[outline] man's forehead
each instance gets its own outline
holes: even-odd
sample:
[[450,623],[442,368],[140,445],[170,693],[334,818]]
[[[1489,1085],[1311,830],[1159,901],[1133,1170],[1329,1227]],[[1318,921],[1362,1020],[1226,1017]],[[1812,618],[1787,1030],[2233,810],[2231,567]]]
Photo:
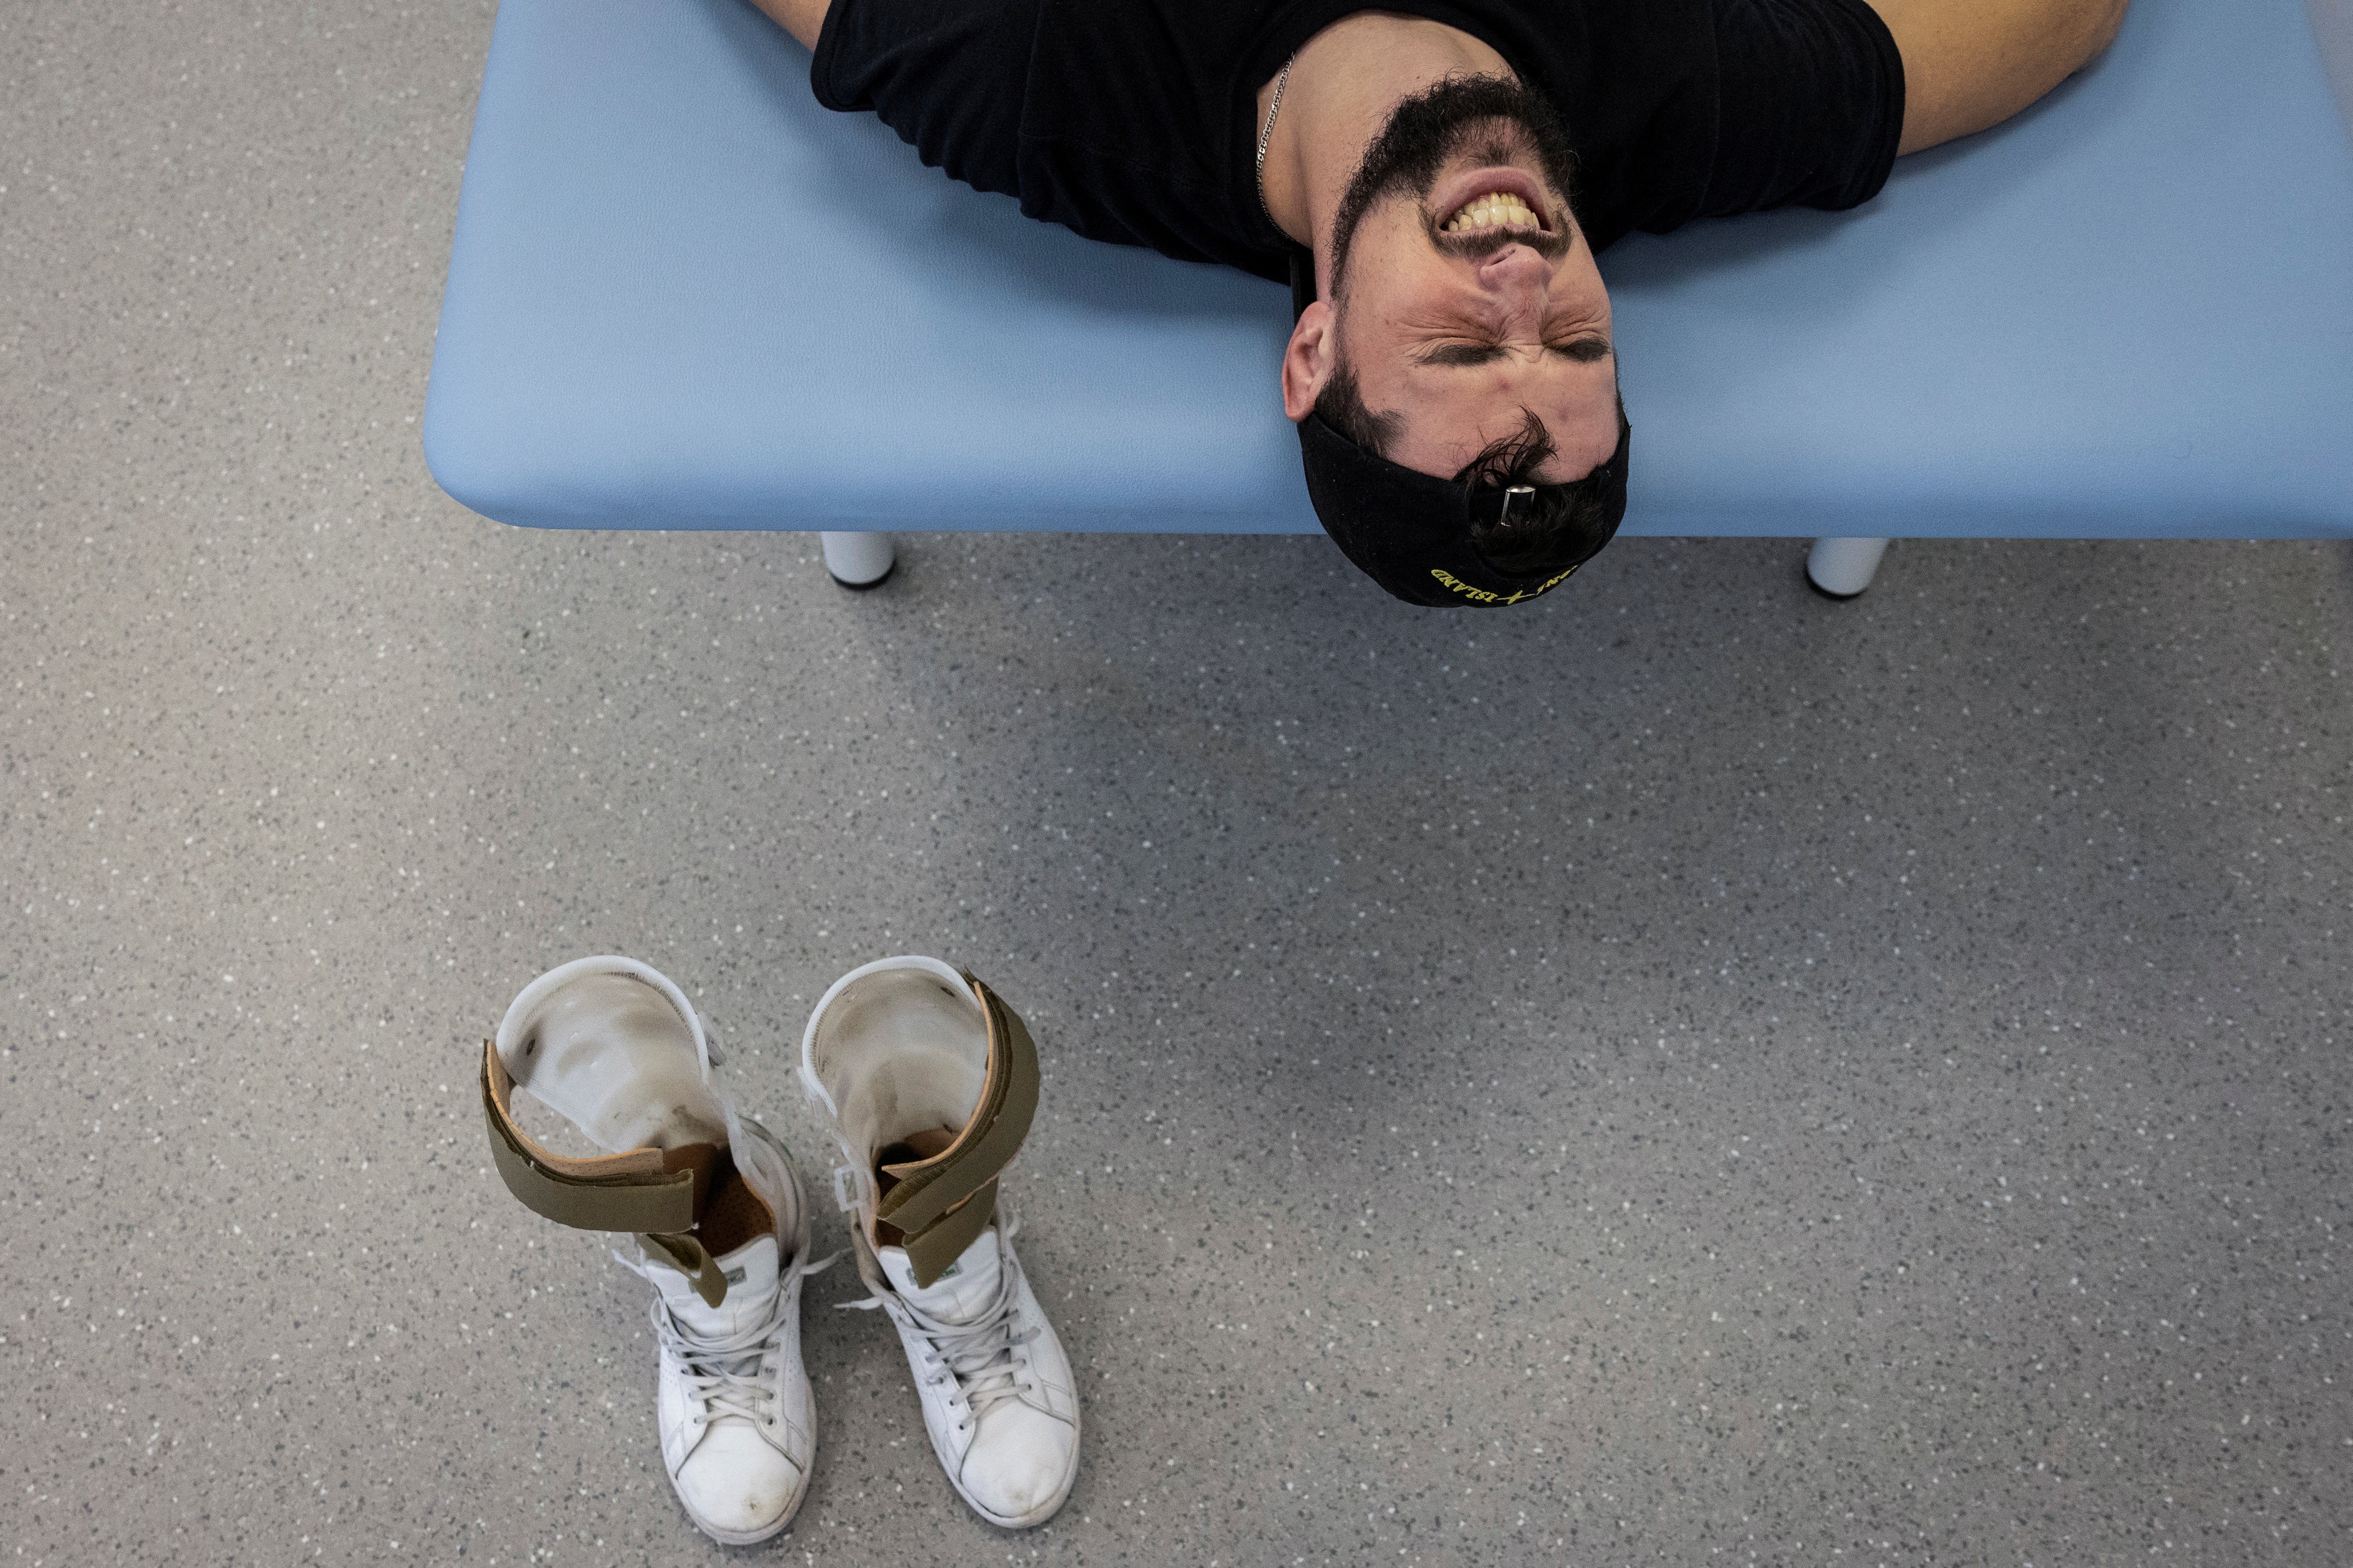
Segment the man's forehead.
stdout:
[[[1427,420],[1409,419],[1388,456],[1402,466],[1441,478],[1452,478],[1496,442],[1519,438],[1526,430],[1526,410],[1514,407],[1465,429],[1469,434],[1452,436],[1427,428]],[[1614,410],[1606,425],[1590,419],[1538,418],[1555,447],[1534,476],[1537,483],[1562,483],[1579,479],[1609,458],[1618,446]]]
[[[1598,375],[1599,367],[1559,363],[1551,376],[1497,379],[1459,386],[1421,386],[1388,401],[1402,423],[1391,458],[1417,470],[1451,476],[1493,443],[1522,435],[1531,414],[1543,426],[1556,450],[1538,472],[1539,482],[1555,483],[1579,479],[1614,454],[1617,444],[1618,392],[1613,359],[1608,378]],[[1366,402],[1378,408],[1380,400],[1367,393]],[[1455,373],[1469,381],[1477,371]]]

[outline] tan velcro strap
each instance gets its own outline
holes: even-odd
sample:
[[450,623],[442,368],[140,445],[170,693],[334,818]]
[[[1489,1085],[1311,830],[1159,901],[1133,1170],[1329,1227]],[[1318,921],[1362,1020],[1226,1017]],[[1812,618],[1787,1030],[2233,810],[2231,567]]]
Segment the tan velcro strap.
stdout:
[[900,1228],[919,1287],[927,1286],[980,1234],[994,1215],[997,1176],[1015,1157],[1026,1138],[1037,1109],[1040,1074],[1034,1043],[1018,1016],[984,984],[966,974],[987,1018],[987,1058],[983,1087],[975,1112],[944,1150],[927,1159],[881,1167],[898,1181],[877,1203],[877,1219]]
[[923,1232],[906,1237],[902,1243],[917,1289],[925,1289],[934,1283],[994,1220],[998,1183],[993,1177],[967,1199],[954,1207]]
[[699,1296],[711,1307],[716,1308],[723,1302],[728,1286],[724,1272],[699,1239],[691,1235],[641,1233],[636,1237],[648,1250],[664,1258],[690,1278]]
[[707,1196],[719,1148],[705,1142],[666,1150],[649,1148],[587,1159],[554,1155],[528,1137],[513,1121],[511,1103],[513,1084],[491,1041],[485,1040],[480,1088],[493,1159],[507,1187],[527,1207],[556,1223],[586,1230],[677,1236],[694,1227]]

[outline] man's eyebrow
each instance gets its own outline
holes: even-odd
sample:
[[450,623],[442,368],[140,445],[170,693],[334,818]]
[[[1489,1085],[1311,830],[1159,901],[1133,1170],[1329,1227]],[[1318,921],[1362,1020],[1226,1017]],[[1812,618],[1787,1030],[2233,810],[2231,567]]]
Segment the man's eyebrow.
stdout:
[[[1432,366],[1474,366],[1491,363],[1504,356],[1504,349],[1498,343],[1454,342],[1441,344],[1414,357],[1416,364]],[[1547,349],[1582,363],[1598,362],[1614,353],[1609,338],[1589,334],[1561,342],[1547,343]]]

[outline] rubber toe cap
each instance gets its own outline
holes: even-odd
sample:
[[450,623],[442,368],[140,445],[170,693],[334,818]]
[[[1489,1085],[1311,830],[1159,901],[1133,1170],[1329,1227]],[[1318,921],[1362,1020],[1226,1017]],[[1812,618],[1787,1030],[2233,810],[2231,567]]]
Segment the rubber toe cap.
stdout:
[[1076,1462],[1076,1432],[1071,1424],[1021,1403],[1009,1403],[994,1408],[983,1418],[980,1433],[968,1452],[963,1468],[963,1481],[971,1500],[998,1519],[1023,1525],[1040,1522],[1059,1506]]
[[677,1473],[676,1485],[681,1500],[705,1528],[738,1537],[782,1526],[797,1501],[802,1479],[800,1470],[744,1419],[723,1419],[710,1429]]

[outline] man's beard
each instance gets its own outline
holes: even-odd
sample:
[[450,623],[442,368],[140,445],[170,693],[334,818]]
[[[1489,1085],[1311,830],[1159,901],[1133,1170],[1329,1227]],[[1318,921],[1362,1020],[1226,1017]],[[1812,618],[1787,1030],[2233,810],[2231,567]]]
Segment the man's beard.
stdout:
[[[1527,86],[1489,76],[1450,77],[1397,104],[1380,133],[1371,142],[1335,212],[1332,276],[1335,295],[1344,291],[1348,252],[1358,225],[1382,198],[1399,194],[1418,201],[1426,195],[1449,161],[1468,152],[1498,166],[1510,162],[1516,149],[1504,121],[1521,132],[1540,164],[1546,184],[1565,200],[1572,197],[1577,159],[1559,118],[1547,100]],[[1566,228],[1556,227],[1554,241],[1566,248]],[[1481,250],[1503,242],[1473,242]]]

